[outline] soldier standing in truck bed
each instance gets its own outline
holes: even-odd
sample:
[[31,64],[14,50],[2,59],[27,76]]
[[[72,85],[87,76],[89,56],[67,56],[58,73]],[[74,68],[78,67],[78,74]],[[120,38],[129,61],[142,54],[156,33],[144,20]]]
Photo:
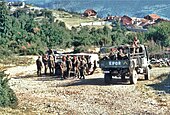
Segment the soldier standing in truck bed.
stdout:
[[140,42],[139,41],[136,35],[134,38],[134,40],[132,45],[133,49],[133,54],[138,50]]

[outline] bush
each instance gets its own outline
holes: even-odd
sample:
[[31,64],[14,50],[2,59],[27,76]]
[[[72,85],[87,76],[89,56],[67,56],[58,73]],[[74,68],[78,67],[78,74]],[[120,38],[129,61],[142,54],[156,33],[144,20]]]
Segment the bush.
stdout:
[[14,92],[10,87],[8,84],[9,79],[6,77],[8,76],[3,73],[5,72],[0,72],[0,107],[12,107],[13,108],[17,106],[18,102],[17,98]]
[[9,56],[12,54],[12,51],[5,47],[0,46],[0,57],[4,57]]

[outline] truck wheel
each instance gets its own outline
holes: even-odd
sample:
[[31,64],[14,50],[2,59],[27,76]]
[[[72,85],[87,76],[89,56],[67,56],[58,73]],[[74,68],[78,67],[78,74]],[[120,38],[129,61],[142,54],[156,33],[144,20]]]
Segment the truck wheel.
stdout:
[[146,74],[144,75],[145,79],[146,80],[150,80],[151,79],[150,76],[150,70],[148,66],[146,69]]
[[105,74],[104,76],[104,80],[106,84],[110,84],[112,79],[112,78],[111,74]]
[[132,74],[130,76],[130,84],[136,84],[137,82],[138,76],[136,70],[133,70]]

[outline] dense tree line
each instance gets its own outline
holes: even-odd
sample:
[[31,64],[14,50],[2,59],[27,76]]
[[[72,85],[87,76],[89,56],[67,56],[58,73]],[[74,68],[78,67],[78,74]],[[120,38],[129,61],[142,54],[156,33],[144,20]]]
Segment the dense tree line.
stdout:
[[11,15],[8,8],[5,4],[5,2],[0,2],[0,55],[8,55],[13,53],[20,54],[39,54],[43,52],[48,48],[67,48],[71,47],[88,49],[86,48],[90,46],[95,46],[99,47],[105,45],[113,45],[128,44],[132,42],[134,36],[138,36],[141,43],[149,44],[153,42],[153,47],[150,48],[151,51],[158,50],[157,46],[158,47],[170,47],[170,22],[163,22],[149,28],[147,33],[136,33],[127,31],[124,27],[123,29],[118,21],[115,26],[112,28],[105,26],[102,28],[94,28],[96,27],[91,28],[87,27],[75,28],[73,27],[71,31],[67,29],[64,22],[59,22],[61,21],[54,22],[54,18],[51,11],[45,9],[41,11],[44,18],[40,20],[36,20],[36,18],[40,13],[37,11],[33,13],[26,13],[23,9],[18,10]]

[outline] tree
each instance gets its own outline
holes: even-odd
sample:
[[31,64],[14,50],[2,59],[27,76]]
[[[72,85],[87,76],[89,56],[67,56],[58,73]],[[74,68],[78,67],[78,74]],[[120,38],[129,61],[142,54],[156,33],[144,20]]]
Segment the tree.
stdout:
[[29,21],[28,19],[25,25],[25,30],[28,32],[33,32],[33,27],[34,29],[37,25],[33,18],[32,17]]
[[146,35],[147,39],[149,40],[153,39],[156,43],[161,45],[162,46],[168,47],[169,45],[167,44],[169,44],[168,40],[169,42],[170,30],[170,22],[164,22],[160,23],[155,26],[149,28],[149,31]]
[[13,15],[15,16],[13,17],[19,18],[21,16],[26,14],[25,10],[21,9],[17,9],[19,10],[14,11]]
[[52,18],[53,17],[52,12],[52,11],[46,9],[42,9],[44,10],[41,10],[42,14],[45,18]]
[[0,3],[0,34],[3,35],[8,36],[12,33],[10,33],[11,31],[10,30],[12,26],[11,25],[11,21],[9,17],[9,12],[7,7],[6,2],[2,1]]

